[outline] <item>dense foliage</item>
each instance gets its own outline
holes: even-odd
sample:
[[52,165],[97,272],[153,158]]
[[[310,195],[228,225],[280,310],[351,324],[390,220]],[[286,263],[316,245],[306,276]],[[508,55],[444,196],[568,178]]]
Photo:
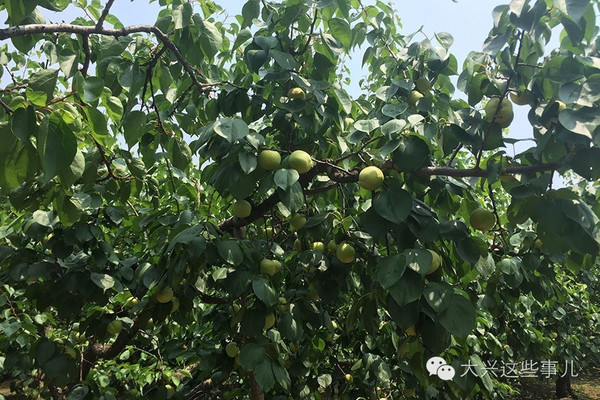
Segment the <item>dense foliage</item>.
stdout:
[[[600,72],[596,18],[598,0],[515,0],[494,10],[493,26],[482,52],[471,52],[461,69],[449,49],[454,39],[445,32],[430,40],[399,32],[400,20],[382,1],[370,6],[358,0],[246,1],[240,16],[226,19],[221,7],[210,1],[159,0],[162,8],[154,26],[124,27],[110,9],[114,1],[0,0],[0,9],[8,14],[8,27],[0,29],[2,76],[0,95],[0,378],[19,394],[33,398],[225,398],[278,399],[503,397],[515,390],[514,381],[491,373],[463,374],[465,364],[476,365],[479,373],[492,363],[555,360],[561,376],[570,361],[579,369],[600,364],[600,286],[599,282]],[[529,107],[527,139],[536,145],[510,158],[506,148],[517,141],[510,129],[514,106]],[[360,96],[352,99],[347,90],[349,75],[344,63],[352,52],[369,71]],[[439,355],[454,366],[457,375],[448,382],[427,372],[426,360]],[[45,19],[46,10],[61,11],[71,4],[84,10],[87,17],[56,25]],[[560,33],[559,49],[546,48],[553,34]]]

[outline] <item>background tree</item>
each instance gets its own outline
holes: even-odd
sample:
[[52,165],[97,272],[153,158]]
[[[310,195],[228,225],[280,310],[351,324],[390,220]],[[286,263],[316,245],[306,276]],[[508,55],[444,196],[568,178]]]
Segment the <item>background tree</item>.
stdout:
[[[0,104],[0,189],[3,194],[0,231],[1,301],[5,306],[0,327],[0,376],[13,382],[13,390],[31,397],[108,398],[289,398],[448,398],[504,396],[513,390],[504,379],[487,374],[459,376],[462,364],[551,358],[598,366],[598,179],[600,172],[596,1],[515,1],[495,9],[493,27],[482,52],[472,52],[461,70],[450,51],[452,36],[439,32],[433,42],[398,33],[399,19],[389,6],[351,1],[248,1],[235,21],[226,23],[220,6],[210,1],[160,0],[164,7],[153,26],[123,26],[110,11],[113,2],[75,2],[89,18],[56,25],[45,21],[41,9],[62,11],[71,3],[64,0],[5,0],[0,7],[8,13],[8,27],[0,30],[3,77]],[[533,148],[508,158],[513,103],[528,106]],[[358,50],[369,73],[358,98],[348,95],[343,57]],[[448,382],[428,374],[424,364],[430,356],[445,356],[459,373]],[[555,175],[573,176],[577,187],[557,186]],[[560,31],[560,49],[546,50],[553,31]],[[453,76],[466,99],[457,98]]]

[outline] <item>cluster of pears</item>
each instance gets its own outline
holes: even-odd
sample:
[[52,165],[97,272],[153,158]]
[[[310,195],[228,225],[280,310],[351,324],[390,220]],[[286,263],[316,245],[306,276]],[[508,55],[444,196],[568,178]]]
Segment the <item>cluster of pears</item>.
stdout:
[[[302,150],[297,150],[292,152],[288,159],[289,167],[295,170],[300,174],[308,172],[313,166],[313,162],[311,156],[306,152]],[[261,151],[258,157],[258,166],[263,169],[269,171],[277,170],[281,164],[281,156],[278,151],[266,149],[266,150]],[[233,214],[238,218],[245,218],[251,215],[252,209],[252,205],[246,200],[239,200],[234,203],[232,207]]]

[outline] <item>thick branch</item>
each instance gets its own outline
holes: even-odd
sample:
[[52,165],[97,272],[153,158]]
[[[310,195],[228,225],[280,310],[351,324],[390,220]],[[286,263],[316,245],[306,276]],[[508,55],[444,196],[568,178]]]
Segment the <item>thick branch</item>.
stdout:
[[100,345],[96,343],[91,343],[84,352],[81,370],[81,378],[85,379],[90,371],[99,359],[111,359],[117,356],[131,340],[140,329],[146,325],[152,314],[152,308],[147,308],[137,317],[131,329],[127,330],[122,330],[112,345],[108,347]]
[[[314,177],[321,173],[327,173],[328,177],[336,184],[331,184],[327,186],[305,190],[305,196],[324,192],[336,188],[338,183],[347,183],[358,182],[360,170],[356,169],[349,171],[343,169],[328,161],[317,161],[317,165],[308,172],[300,176],[300,182],[303,188],[306,189]],[[218,228],[225,231],[230,231],[235,228],[246,226],[260,218],[276,205],[281,200],[277,191],[261,203],[253,207],[250,216],[243,218],[238,218],[232,217],[220,223]],[[425,167],[414,171],[414,174],[421,177],[434,176],[469,177],[488,177],[488,171],[480,168],[460,169],[449,167]],[[529,166],[519,166],[509,167],[499,172],[500,175],[529,174],[539,172],[553,171],[559,168],[561,164],[555,163],[548,163]],[[389,160],[380,165],[380,169],[392,169],[400,172],[404,172]]]
[[171,50],[188,74],[197,88],[204,91],[204,87],[197,79],[194,70],[172,41],[161,30],[155,26],[149,25],[134,25],[118,29],[107,28],[95,26],[87,26],[68,24],[29,24],[31,25],[16,26],[4,29],[0,29],[0,40],[4,40],[15,37],[26,36],[35,34],[52,33],[69,33],[81,35],[90,35],[95,34],[108,36],[121,37],[136,33],[146,33],[153,34],[170,50]]

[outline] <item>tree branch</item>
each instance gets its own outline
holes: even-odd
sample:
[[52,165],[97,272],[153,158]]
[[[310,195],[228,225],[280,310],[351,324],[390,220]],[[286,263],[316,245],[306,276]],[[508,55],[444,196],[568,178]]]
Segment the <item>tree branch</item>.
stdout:
[[84,77],[87,77],[87,73],[89,68],[91,57],[91,53],[89,45],[89,35],[81,35],[82,42],[82,46],[85,56],[84,62],[82,68],[81,67],[81,72]]
[[81,370],[81,378],[85,379],[91,370],[99,359],[111,359],[117,356],[125,347],[142,327],[146,325],[152,314],[153,309],[151,307],[143,310],[136,319],[131,329],[127,330],[122,330],[112,345],[108,347],[100,345],[96,343],[91,343],[84,352]]
[[198,81],[194,70],[172,41],[160,29],[155,26],[149,25],[133,25],[118,29],[107,28],[95,26],[87,26],[68,24],[31,24],[29,25],[15,26],[10,28],[0,29],[0,40],[5,40],[11,38],[36,34],[53,33],[69,33],[81,35],[90,35],[94,34],[117,37],[121,37],[136,33],[144,33],[153,34],[172,52],[188,74],[192,80],[193,84],[200,90],[204,90],[204,86]]
[[102,28],[103,23],[108,15],[109,13],[109,11],[112,6],[114,2],[114,0],[108,0],[106,5],[96,25],[97,28]]
[[[307,188],[312,179],[321,173],[326,173],[331,180],[336,183],[331,185],[320,188],[309,189],[304,193],[309,195],[313,194],[322,193],[335,188],[338,183],[347,183],[358,182],[360,170],[357,168],[350,171],[347,171],[327,161],[317,161],[316,164],[311,170],[304,174],[300,175],[300,182],[303,188]],[[279,193],[275,192],[261,203],[253,207],[250,216],[243,218],[238,218],[232,217],[225,220],[218,225],[218,228],[224,231],[228,231],[248,225],[260,218],[280,201]],[[480,168],[460,169],[449,167],[425,167],[412,172],[416,175],[421,177],[436,176],[469,177],[488,177],[488,171]],[[554,171],[561,165],[557,163],[548,163],[529,166],[513,166],[500,171],[499,175],[527,174],[539,172]],[[390,159],[378,166],[382,169],[389,169],[401,172],[411,172],[409,171],[404,171],[395,165]]]

